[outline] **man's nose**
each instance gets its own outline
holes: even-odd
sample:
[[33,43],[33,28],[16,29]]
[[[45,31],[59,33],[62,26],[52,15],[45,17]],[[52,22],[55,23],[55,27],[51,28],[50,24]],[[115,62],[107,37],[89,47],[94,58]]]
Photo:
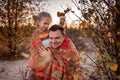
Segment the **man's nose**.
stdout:
[[56,42],[55,38],[54,40],[53,38],[52,42]]

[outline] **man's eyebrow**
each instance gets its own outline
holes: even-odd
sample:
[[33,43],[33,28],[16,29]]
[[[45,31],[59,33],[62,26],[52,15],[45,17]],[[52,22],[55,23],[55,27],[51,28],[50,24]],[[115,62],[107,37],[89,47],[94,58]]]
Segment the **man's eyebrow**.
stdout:
[[60,37],[56,37],[54,38],[58,38]]
[[[58,37],[54,37],[55,38],[60,38]],[[49,37],[49,38],[53,38],[53,37]]]

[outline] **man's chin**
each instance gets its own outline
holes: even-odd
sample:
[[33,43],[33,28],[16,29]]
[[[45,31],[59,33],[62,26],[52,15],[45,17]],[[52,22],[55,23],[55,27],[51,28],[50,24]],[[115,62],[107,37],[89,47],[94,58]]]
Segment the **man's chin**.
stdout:
[[52,48],[57,48],[57,46],[52,46]]
[[51,47],[55,49],[56,48],[58,47]]

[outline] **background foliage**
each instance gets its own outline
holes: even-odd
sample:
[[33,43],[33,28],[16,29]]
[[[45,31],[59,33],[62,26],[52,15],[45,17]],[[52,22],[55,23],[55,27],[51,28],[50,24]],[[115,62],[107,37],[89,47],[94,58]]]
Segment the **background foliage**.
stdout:
[[[1,34],[0,39],[0,59],[8,59],[10,58],[19,57],[21,52],[19,51],[21,47],[20,45],[25,42],[29,42],[30,40],[29,36],[30,37],[32,32],[35,28],[30,16],[34,16],[33,11],[35,12],[38,11],[38,8],[42,8],[43,7],[38,7],[39,4],[36,3],[40,2],[39,3],[43,0],[0,0],[0,13],[1,11],[0,16],[0,36]],[[27,43],[26,44],[27,46]],[[23,48],[24,50],[24,47]]]
[[[94,70],[93,74],[92,75],[88,75],[93,79],[98,80],[98,79],[103,80],[116,80],[120,79],[120,37],[120,25],[119,21],[120,17],[120,0],[83,0],[72,0],[73,4],[75,5],[79,12],[82,16],[75,14],[77,13],[73,10],[72,9],[70,5],[68,5],[67,9],[64,10],[64,12],[58,12],[58,17],[65,18],[65,15],[68,15],[69,13],[73,13],[78,19],[79,22],[77,23],[76,24],[74,20],[73,23],[69,26],[71,26],[77,29],[78,30],[74,31],[76,29],[73,29],[69,30],[69,35],[73,33],[73,35],[70,36],[76,36],[74,33],[76,33],[79,31],[80,35],[79,33],[78,39],[84,37],[91,37],[96,47],[96,54],[98,59],[94,62],[95,64],[95,66],[93,66]],[[62,23],[61,25],[65,25],[65,22],[64,24]],[[72,40],[75,42],[77,41]],[[70,38],[73,39],[73,37]],[[64,19],[60,19],[62,20]],[[64,21],[60,21],[62,22]],[[81,46],[80,44],[79,46]],[[77,46],[77,43],[76,44]]]

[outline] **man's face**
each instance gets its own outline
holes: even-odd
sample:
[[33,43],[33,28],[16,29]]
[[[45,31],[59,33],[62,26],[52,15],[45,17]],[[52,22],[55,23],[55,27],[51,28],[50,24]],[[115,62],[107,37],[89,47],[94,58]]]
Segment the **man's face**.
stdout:
[[50,45],[54,48],[56,48],[60,47],[64,39],[64,37],[61,32],[60,30],[55,30],[57,31],[50,31],[49,34]]

